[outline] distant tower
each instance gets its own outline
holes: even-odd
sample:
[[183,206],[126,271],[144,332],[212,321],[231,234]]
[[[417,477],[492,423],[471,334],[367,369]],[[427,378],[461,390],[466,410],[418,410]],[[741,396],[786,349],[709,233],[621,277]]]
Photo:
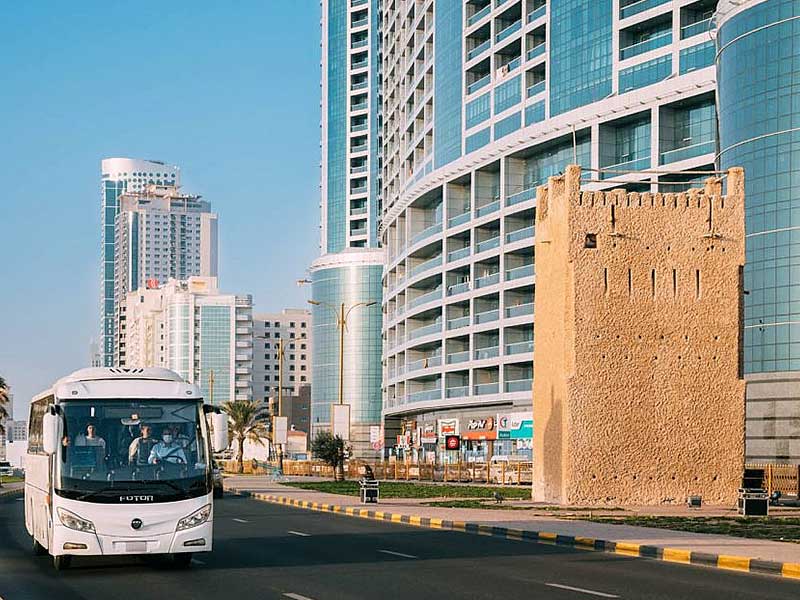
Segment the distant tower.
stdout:
[[744,254],[744,171],[734,168],[728,172],[726,197],[721,195],[722,179],[710,179],[702,189],[690,189],[688,193],[581,192],[581,167],[569,166],[564,176],[553,177],[537,191],[536,256],[536,335],[534,347],[534,473],[533,492],[535,500],[568,504],[655,504],[684,502],[688,495],[699,494],[709,503],[730,504],[735,499],[744,463],[745,386],[741,366],[741,307]]
[[102,242],[101,265],[102,282],[101,301],[101,341],[100,354],[103,366],[114,366],[115,328],[115,277],[114,273],[115,241],[115,222],[118,210],[118,198],[124,191],[142,191],[150,184],[180,186],[180,171],[178,166],[170,166],[160,161],[123,158],[108,158],[101,161],[101,198]]

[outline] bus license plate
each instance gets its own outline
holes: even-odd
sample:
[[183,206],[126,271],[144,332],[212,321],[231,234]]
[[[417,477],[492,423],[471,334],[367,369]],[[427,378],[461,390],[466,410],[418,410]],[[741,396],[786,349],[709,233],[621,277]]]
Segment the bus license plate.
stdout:
[[125,543],[125,548],[126,552],[137,553],[142,553],[147,552],[147,543],[144,541],[129,541]]

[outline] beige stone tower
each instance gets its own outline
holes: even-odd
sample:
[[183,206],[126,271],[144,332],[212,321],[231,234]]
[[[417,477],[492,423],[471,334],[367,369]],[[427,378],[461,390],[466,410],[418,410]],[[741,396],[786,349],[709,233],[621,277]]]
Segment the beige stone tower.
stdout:
[[581,192],[579,166],[569,166],[563,176],[553,177],[537,191],[534,386],[534,499],[565,504],[655,504],[684,502],[688,495],[700,494],[707,503],[722,504],[734,502],[744,462],[745,389],[740,362],[744,244],[744,174],[740,168],[728,172],[726,197],[721,195],[722,180],[709,178],[704,187],[680,193]]

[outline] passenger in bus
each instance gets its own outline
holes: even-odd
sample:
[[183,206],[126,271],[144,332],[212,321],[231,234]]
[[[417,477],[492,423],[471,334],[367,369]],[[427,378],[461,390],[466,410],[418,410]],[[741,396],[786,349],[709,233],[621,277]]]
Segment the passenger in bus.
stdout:
[[140,436],[134,439],[130,444],[128,450],[128,463],[146,464],[147,463],[153,449],[158,442],[155,438],[151,436],[151,426],[144,424],[140,428]]
[[94,424],[89,423],[86,428],[86,435],[80,434],[76,437],[75,444],[77,446],[99,446],[105,448],[107,444],[103,438],[96,435],[96,429]]
[[158,443],[153,447],[148,460],[149,464],[155,464],[166,463],[187,465],[187,458],[183,449],[177,442],[174,435],[174,431],[170,428],[165,428],[162,433],[162,441]]

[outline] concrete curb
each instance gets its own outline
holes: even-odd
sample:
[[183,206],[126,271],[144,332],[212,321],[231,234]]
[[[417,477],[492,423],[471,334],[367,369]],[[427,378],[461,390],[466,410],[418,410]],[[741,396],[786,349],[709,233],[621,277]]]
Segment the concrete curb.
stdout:
[[0,499],[13,496],[20,495],[24,494],[24,487],[20,488],[10,489],[0,488]]
[[687,565],[695,565],[744,572],[763,574],[800,580],[800,563],[786,563],[736,556],[694,552],[689,550],[564,535],[552,532],[541,532],[424,517],[304,501],[286,497],[229,488],[232,493],[261,501],[321,512],[327,512],[372,520],[393,522],[434,529],[441,529],[513,540],[565,546],[583,550],[605,552],[632,557],[646,558]]

